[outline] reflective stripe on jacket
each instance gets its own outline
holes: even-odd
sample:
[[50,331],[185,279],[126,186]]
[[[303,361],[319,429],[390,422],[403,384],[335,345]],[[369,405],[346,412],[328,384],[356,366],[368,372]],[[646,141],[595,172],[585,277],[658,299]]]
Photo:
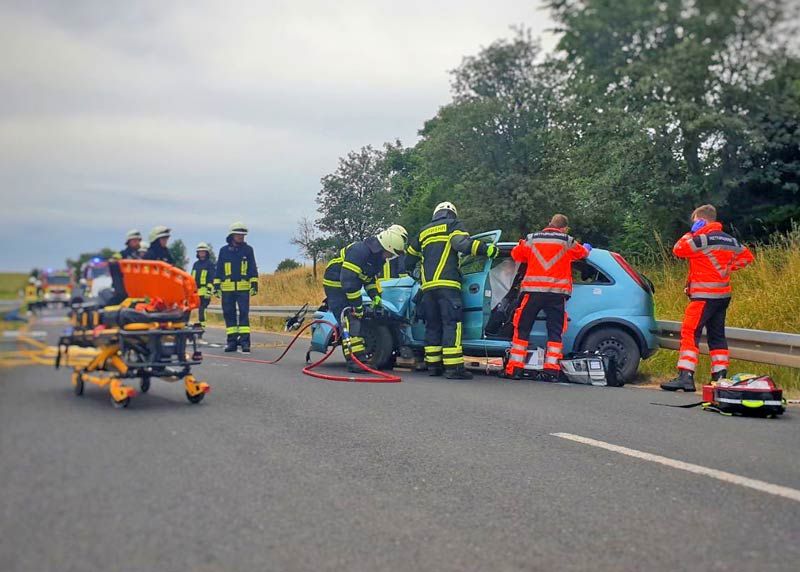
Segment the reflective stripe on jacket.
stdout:
[[207,297],[211,295],[208,290],[208,286],[214,282],[214,277],[215,265],[207,258],[204,260],[196,260],[191,270],[191,274],[195,281],[198,288],[198,295],[202,297]]
[[461,222],[455,218],[439,217],[422,228],[418,236],[411,238],[406,251],[406,269],[410,272],[421,259],[421,287],[423,291],[438,288],[452,288],[460,290],[462,277],[459,267],[458,253],[485,256],[488,250],[488,244],[471,238]]
[[520,290],[524,292],[534,292],[555,293],[569,296],[572,292],[572,262],[587,257],[589,252],[572,237],[558,229],[552,228],[546,228],[541,231],[528,235],[527,240],[521,240],[511,251],[512,258],[517,262],[527,264],[526,274],[520,286]]
[[228,244],[222,247],[218,256],[213,280],[213,284],[223,292],[244,291],[249,291],[252,284],[258,282],[258,271],[252,247],[245,242],[237,245],[231,239]]
[[730,277],[732,272],[747,266],[754,260],[752,253],[735,238],[722,231],[722,224],[713,221],[694,233],[687,233],[676,242],[673,252],[677,258],[689,259],[689,271],[687,281],[687,293],[691,299],[722,299],[731,297]]
[[370,237],[363,241],[351,243],[340,250],[338,255],[327,263],[323,279],[323,285],[329,288],[341,288],[350,302],[357,308],[361,306],[361,290],[363,286],[370,298],[374,298],[379,292],[379,287],[376,280],[382,273],[385,260],[382,248],[376,237]]

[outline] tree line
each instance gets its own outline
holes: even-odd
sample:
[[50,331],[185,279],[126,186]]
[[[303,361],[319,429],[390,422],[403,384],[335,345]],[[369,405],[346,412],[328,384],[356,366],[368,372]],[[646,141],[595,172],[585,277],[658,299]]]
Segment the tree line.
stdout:
[[352,151],[340,159],[337,170],[321,179],[316,221],[303,220],[293,241],[314,262],[341,246],[398,221],[413,232],[430,220],[432,206],[443,200],[453,201],[472,232],[501,228],[509,241],[543,226],[554,211],[569,214],[575,234],[584,241],[645,258],[687,230],[689,212],[700,203],[713,202],[734,234],[747,241],[760,241],[800,220],[800,58],[790,47],[797,8],[790,0],[550,0],[547,5],[560,37],[554,53],[544,55],[536,38],[524,27],[469,56],[451,74],[452,99],[419,129],[419,140],[409,148],[398,141]]

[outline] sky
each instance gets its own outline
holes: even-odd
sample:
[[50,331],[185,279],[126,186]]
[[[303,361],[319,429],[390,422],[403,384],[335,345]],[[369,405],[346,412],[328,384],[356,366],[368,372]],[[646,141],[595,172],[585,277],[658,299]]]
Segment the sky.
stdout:
[[106,246],[122,249],[126,230],[136,227],[145,234],[157,224],[169,226],[191,251],[201,239],[221,247],[231,221],[245,221],[261,272],[273,271],[280,259],[301,257],[289,241],[301,216],[314,217],[320,178],[335,170],[340,156],[368,144],[375,146],[397,139],[412,146],[424,121],[450,100],[449,70],[496,39],[511,36],[510,26],[528,25],[547,51],[555,44],[551,21],[538,0],[311,0],[295,1],[137,0],[0,0],[0,270],[26,271],[33,267],[61,267],[67,257]]

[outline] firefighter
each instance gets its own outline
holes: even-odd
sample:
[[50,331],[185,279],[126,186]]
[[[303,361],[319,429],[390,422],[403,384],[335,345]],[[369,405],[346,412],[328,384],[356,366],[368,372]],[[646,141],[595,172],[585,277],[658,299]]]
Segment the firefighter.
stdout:
[[142,259],[144,258],[146,254],[149,249],[150,243],[146,241],[142,241],[138,249],[139,258]]
[[530,333],[539,311],[544,311],[546,320],[547,340],[544,365],[540,378],[544,381],[557,381],[560,373],[560,361],[563,357],[562,337],[567,326],[566,302],[572,294],[572,262],[587,257],[592,248],[590,244],[582,245],[569,235],[568,220],[565,215],[555,213],[546,229],[531,234],[516,245],[511,252],[513,260],[522,264],[527,264],[526,273],[520,285],[521,299],[513,317],[514,333],[508,362],[503,375],[508,378],[521,379],[526,361]]
[[[407,231],[397,224],[375,235],[362,241],[352,243],[339,251],[339,255],[328,262],[323,278],[323,284],[329,309],[339,324],[349,332],[350,336],[342,345],[349,372],[358,372],[362,369],[353,361],[352,356],[363,363],[365,359],[365,343],[361,333],[361,324],[364,314],[361,290],[364,288],[371,299],[372,309],[381,305],[380,289],[376,278],[382,274],[385,262],[402,254],[406,248],[407,238]],[[346,307],[353,308],[349,315],[341,316]]]
[[226,325],[227,343],[224,352],[235,352],[238,345],[245,354],[251,351],[251,331],[249,319],[250,298],[258,293],[258,271],[252,247],[243,240],[248,233],[248,228],[242,221],[232,223],[226,240],[227,244],[220,249],[212,284],[215,295],[221,296],[223,314]]
[[137,229],[130,229],[126,235],[125,248],[114,256],[115,258],[124,259],[139,259],[143,257],[140,253],[140,249],[142,242],[142,235]]
[[681,340],[677,365],[679,375],[671,381],[661,384],[661,388],[668,391],[683,390],[687,392],[695,392],[694,375],[699,358],[699,343],[702,330],[706,329],[711,360],[712,381],[728,377],[729,355],[725,332],[726,314],[731,298],[730,274],[754,261],[752,253],[734,238],[723,231],[721,223],[717,222],[716,210],[713,205],[708,204],[697,208],[691,215],[692,230],[679,239],[672,250],[676,257],[689,260],[689,271],[685,291],[690,300],[685,312],[681,330]]
[[472,239],[457,216],[456,206],[449,202],[442,202],[434,209],[432,221],[420,230],[420,234],[411,240],[406,251],[406,269],[409,273],[421,260],[421,289],[423,293],[421,308],[425,322],[425,360],[430,377],[444,374],[449,379],[471,379],[473,375],[465,370],[461,342],[462,322],[461,278],[458,253],[493,257],[497,256],[497,246]]
[[199,323],[201,327],[206,328],[206,318],[205,314],[212,295],[213,296],[215,267],[210,258],[210,246],[204,242],[200,242],[195,249],[197,260],[193,265],[191,270],[191,274],[198,288],[198,294],[200,298],[199,317]]
[[171,230],[165,226],[160,225],[153,228],[149,235],[149,247],[143,258],[150,260],[159,260],[175,266],[174,260],[167,246],[170,238]]
[[[382,273],[379,277],[378,281],[379,285],[382,281],[401,277],[408,276],[405,267],[405,251],[397,256],[394,256],[386,260],[384,264]],[[393,229],[400,232],[405,242],[408,243],[408,237],[406,229],[399,225],[391,225],[388,230],[392,230]]]
[[24,292],[24,302],[25,302],[28,315],[32,314],[39,306],[39,288],[37,285],[37,280],[34,276],[30,276]]

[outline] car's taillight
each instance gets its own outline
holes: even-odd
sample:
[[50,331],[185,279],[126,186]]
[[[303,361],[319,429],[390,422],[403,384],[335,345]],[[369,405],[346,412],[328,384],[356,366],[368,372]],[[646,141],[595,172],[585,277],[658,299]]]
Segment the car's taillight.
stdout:
[[640,287],[648,293],[653,294],[655,290],[649,280],[647,280],[640,274],[625,260],[623,256],[615,252],[611,252],[612,256],[618,263],[634,280]]

